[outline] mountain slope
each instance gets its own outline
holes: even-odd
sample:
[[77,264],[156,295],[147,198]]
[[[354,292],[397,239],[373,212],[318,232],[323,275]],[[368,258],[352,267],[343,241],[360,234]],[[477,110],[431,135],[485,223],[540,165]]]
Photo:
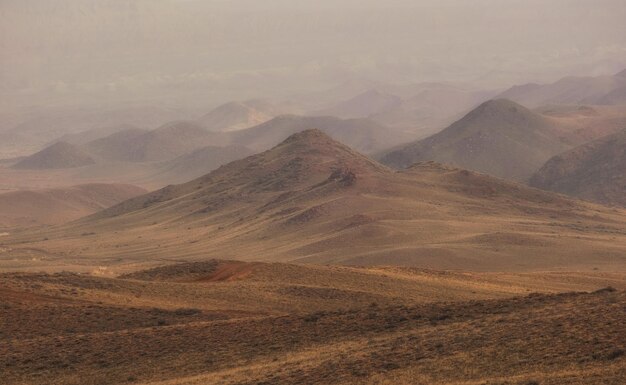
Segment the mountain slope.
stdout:
[[333,140],[319,130],[308,130],[292,136],[271,150],[233,162],[188,183],[171,186],[127,201],[69,225],[38,232],[15,233],[4,239],[8,247],[29,247],[55,254],[74,250],[94,264],[144,264],[159,258],[190,260],[211,257],[245,260],[290,261],[368,265],[405,265],[447,269],[495,270],[528,270],[567,267],[571,269],[590,268],[597,265],[626,266],[626,212],[592,205],[483,175],[430,163],[422,163],[401,172],[395,172]]
[[63,223],[90,214],[141,194],[145,194],[146,190],[132,185],[116,184],[86,184],[63,188],[26,191],[26,190],[10,192],[0,194],[0,224],[5,227]]
[[450,164],[504,178],[524,181],[550,157],[569,148],[558,136],[557,126],[550,120],[511,101],[501,99],[485,102],[461,119],[442,131],[430,137],[388,153],[382,157],[382,162],[391,166],[401,168],[406,167],[416,162],[430,160]]
[[95,163],[94,159],[86,152],[79,147],[65,142],[57,142],[42,150],[21,160],[11,167],[18,169],[31,169],[35,170],[50,169],[59,169],[80,167],[90,165]]
[[563,193],[577,197],[607,204],[614,204],[626,206],[626,129],[618,133],[601,138],[558,155],[552,158],[539,170],[533,176],[530,180],[531,185],[540,188]]

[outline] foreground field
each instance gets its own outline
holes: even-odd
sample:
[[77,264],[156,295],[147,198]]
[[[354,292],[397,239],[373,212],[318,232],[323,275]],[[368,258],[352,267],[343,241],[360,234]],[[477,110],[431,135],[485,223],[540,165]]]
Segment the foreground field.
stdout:
[[[212,261],[165,266],[112,278],[66,273],[57,274],[7,273],[0,276],[0,366],[5,384],[108,384],[117,383],[166,384],[534,384],[622,384],[626,378],[626,286],[625,273],[532,273],[524,274],[456,273],[404,268],[367,268]],[[617,289],[598,289],[611,285]]]

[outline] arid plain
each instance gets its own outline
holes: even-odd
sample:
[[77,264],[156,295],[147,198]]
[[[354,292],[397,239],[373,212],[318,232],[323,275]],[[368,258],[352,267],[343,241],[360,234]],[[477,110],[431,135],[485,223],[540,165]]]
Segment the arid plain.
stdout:
[[[0,385],[175,385],[234,384],[423,385],[626,385],[626,44],[606,36],[625,36],[626,7],[615,0],[584,2],[495,1],[412,1],[246,1],[1,1],[0,146]],[[540,32],[535,44],[566,35],[568,42],[538,51],[519,39]],[[587,20],[603,16],[591,29]],[[453,34],[461,44],[449,49]]]

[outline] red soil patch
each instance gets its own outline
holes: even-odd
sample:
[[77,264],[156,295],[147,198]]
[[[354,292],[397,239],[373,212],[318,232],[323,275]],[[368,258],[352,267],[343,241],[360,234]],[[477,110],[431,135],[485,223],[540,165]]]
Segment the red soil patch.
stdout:
[[207,276],[197,279],[198,282],[216,282],[233,281],[242,280],[251,275],[259,264],[257,263],[226,262],[219,264],[214,272]]

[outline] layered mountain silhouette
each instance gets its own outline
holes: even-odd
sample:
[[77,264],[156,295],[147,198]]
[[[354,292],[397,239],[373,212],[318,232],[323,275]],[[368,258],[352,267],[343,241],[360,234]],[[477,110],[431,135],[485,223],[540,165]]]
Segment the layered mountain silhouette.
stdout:
[[345,100],[333,103],[328,107],[308,113],[309,115],[324,116],[334,116],[344,118],[369,118],[391,128],[400,129],[424,137],[440,130],[459,118],[468,111],[493,96],[495,92],[473,90],[462,86],[442,83],[418,83],[400,85],[380,84]]
[[615,75],[592,77],[566,77],[554,83],[548,84],[534,84],[534,83],[512,87],[498,96],[500,98],[507,98],[532,108],[550,104],[572,104],[577,105],[592,104],[624,104],[626,93],[626,79],[625,70]]
[[94,159],[86,152],[79,147],[65,142],[57,142],[36,153],[24,158],[12,166],[14,169],[29,169],[33,170],[52,169],[58,169],[75,168],[90,165],[95,163]]
[[618,133],[601,138],[575,148],[551,158],[530,180],[531,185],[540,188],[563,193],[577,197],[602,203],[626,206],[626,129]]
[[416,162],[423,161],[435,161],[473,170],[504,178],[519,180],[526,180],[550,157],[571,147],[559,135],[558,126],[550,120],[514,102],[503,99],[484,102],[461,119],[435,135],[392,151],[382,157],[382,163],[398,168],[405,168]]
[[[50,238],[43,247],[54,250],[56,237],[62,237],[64,246],[80,247],[83,255],[97,257],[105,252],[107,258],[127,258],[129,246],[138,258],[142,256],[193,259],[218,255],[225,258],[278,260],[324,263],[417,265],[436,268],[513,269],[545,268],[559,266],[566,258],[570,267],[625,255],[618,245],[610,246],[602,241],[603,234],[590,230],[584,240],[577,236],[580,222],[591,228],[621,230],[626,214],[572,200],[557,194],[530,188],[472,172],[427,162],[418,164],[401,172],[394,171],[334,140],[320,130],[307,130],[291,136],[270,150],[227,164],[204,176],[183,184],[170,186],[129,200],[71,224],[27,237]],[[559,228],[560,238],[554,238],[555,225]],[[532,233],[524,224],[533,222]],[[83,233],[94,234],[87,240]]]
[[76,145],[83,145],[90,142],[113,135],[120,132],[126,131],[131,132],[136,130],[145,131],[135,126],[127,124],[120,125],[95,128],[84,131],[64,135],[53,141],[56,142],[65,142]]
[[188,153],[204,146],[213,145],[217,142],[217,136],[196,123],[187,121],[179,121],[166,124],[156,129],[148,131],[135,129],[130,129],[118,132],[110,136],[87,143],[86,147],[91,151],[106,160],[141,162],[169,160]]

